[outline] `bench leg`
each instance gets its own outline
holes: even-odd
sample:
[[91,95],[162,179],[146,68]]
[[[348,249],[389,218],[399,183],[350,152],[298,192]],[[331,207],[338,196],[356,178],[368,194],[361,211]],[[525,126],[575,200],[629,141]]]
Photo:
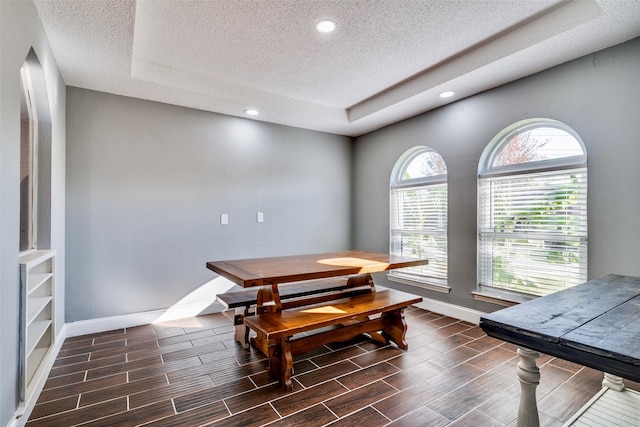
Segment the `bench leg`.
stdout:
[[390,324],[382,331],[382,335],[389,340],[395,343],[400,349],[405,350],[409,349],[406,340],[407,324],[405,320],[404,311],[404,307],[403,309],[395,310],[382,314],[390,319]]
[[278,340],[272,339],[267,343],[269,363],[268,372],[271,377],[279,381],[283,391],[290,392],[293,388],[291,379],[293,372],[293,361],[291,349],[290,337],[284,337]]
[[248,350],[250,347],[250,343],[249,336],[250,330],[244,325],[243,318],[252,314],[248,307],[243,308],[238,306],[235,310],[234,323],[235,327],[235,331],[234,338],[243,348]]
[[269,359],[268,372],[271,377],[278,380],[280,379],[282,370],[281,363],[281,358],[280,356],[281,352],[279,344],[273,340],[269,340],[267,346],[268,344],[268,353],[267,355]]
[[287,392],[291,392],[293,388],[291,379],[293,372],[293,361],[290,342],[290,337],[282,337],[280,346],[281,352],[281,376],[280,378],[282,390]]

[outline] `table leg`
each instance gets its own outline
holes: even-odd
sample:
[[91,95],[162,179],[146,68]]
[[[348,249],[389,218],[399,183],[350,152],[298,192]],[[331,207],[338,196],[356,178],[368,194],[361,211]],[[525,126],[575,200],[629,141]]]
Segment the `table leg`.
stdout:
[[621,377],[613,375],[614,374],[604,373],[604,378],[602,382],[603,387],[606,387],[618,391],[622,391],[626,388]]
[[370,273],[363,273],[361,274],[356,274],[349,276],[347,283],[349,287],[355,288],[356,287],[369,285],[371,289],[371,292],[375,292],[375,285],[372,277]]
[[261,313],[282,311],[282,305],[279,293],[278,284],[271,284],[273,285],[260,287],[257,294],[257,313]]
[[536,364],[536,360],[539,356],[539,353],[525,348],[518,348],[517,352],[520,357],[520,361],[517,366],[517,373],[521,386],[521,393],[520,400],[517,423],[517,427],[539,427],[539,418],[536,400],[536,388],[540,380],[540,374],[539,369]]

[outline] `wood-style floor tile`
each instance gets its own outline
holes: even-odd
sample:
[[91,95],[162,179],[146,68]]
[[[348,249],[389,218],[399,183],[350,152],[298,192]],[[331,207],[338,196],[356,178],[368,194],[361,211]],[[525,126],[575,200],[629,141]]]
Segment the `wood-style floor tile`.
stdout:
[[410,367],[390,376],[384,379],[385,381],[394,387],[399,390],[404,390],[443,372],[443,369],[431,364],[427,361],[414,365],[410,365]]
[[[289,394],[281,390],[278,384],[274,383],[273,385],[251,390],[242,394],[227,398],[224,402],[231,413],[234,414],[246,411],[246,410],[275,400],[284,396],[288,396]],[[293,390],[294,392],[302,390],[303,388],[299,386],[297,382],[293,380]]]
[[348,391],[347,389],[336,381],[329,381],[322,384],[297,392],[285,396],[272,402],[272,405],[282,417],[299,411],[305,408],[327,400],[333,397]]
[[476,378],[484,374],[486,371],[476,367],[467,362],[468,363],[463,363],[434,376],[425,381],[441,390],[452,390],[472,381]]
[[77,408],[78,406],[79,395],[70,395],[70,396],[53,401],[48,401],[36,404],[30,416],[31,419],[35,419],[49,416],[58,413],[69,411]]
[[369,366],[391,359],[400,355],[404,352],[396,347],[391,346],[387,346],[349,359],[361,367],[365,367]]
[[80,399],[79,406],[86,406],[123,396],[128,396],[141,393],[153,393],[155,389],[159,388],[168,384],[167,380],[165,376],[159,376],[157,377],[144,379],[142,380],[129,382],[115,386],[80,394]]
[[414,382],[413,386],[386,398],[374,404],[373,407],[383,414],[392,421],[400,418],[406,414],[418,409],[427,403],[435,400],[443,396],[446,393],[440,390],[435,387],[425,382],[421,383]]
[[429,362],[444,369],[448,369],[460,364],[480,354],[480,353],[476,351],[465,346],[461,346],[445,353],[440,354],[429,359]]
[[[517,357],[516,346],[488,337],[475,325],[413,307],[406,310],[408,351],[360,336],[346,342],[332,343],[294,357],[293,391],[288,393],[267,373],[268,359],[256,349],[245,350],[234,341],[232,318],[221,313],[70,338],[65,341],[27,423],[28,427],[108,426],[112,427],[145,426],[267,426],[274,427],[367,426],[459,426],[486,427],[515,425],[520,388],[516,373]],[[602,373],[545,355],[539,355],[541,381],[537,391],[542,427],[558,427],[600,388]]]
[[352,390],[354,389],[376,381],[392,375],[400,371],[398,368],[386,362],[379,363],[346,375],[341,376],[338,380],[344,386]]
[[330,365],[296,376],[297,381],[306,387],[310,387],[316,384],[354,372],[361,368],[350,360],[346,360],[335,364]]
[[481,412],[500,422],[504,425],[508,425],[517,419],[519,400],[520,398],[519,385],[515,385],[501,393],[497,393],[489,400],[478,407],[477,409]]
[[[92,360],[80,363],[70,365],[66,365],[52,368],[49,376],[52,377],[90,370],[96,370],[100,368],[116,366],[125,362],[126,362],[126,355],[119,355],[93,361]],[[118,373],[116,372],[111,372],[111,374]]]
[[319,366],[324,366],[332,364],[356,356],[361,355],[367,351],[358,346],[354,345],[355,346],[351,346],[324,354],[310,359],[313,363]]
[[77,395],[91,392],[127,383],[127,377],[126,373],[122,373],[107,377],[103,377],[95,380],[87,381],[76,383],[72,383],[55,388],[43,390],[39,398],[39,402],[47,402],[63,398],[70,395]]
[[468,383],[461,387],[432,402],[426,404],[426,406],[439,413],[450,420],[454,421],[483,403],[491,397],[491,391],[478,385],[472,383]]
[[198,393],[206,390],[213,386],[213,383],[207,375],[190,379],[186,382],[179,382],[156,388],[151,392],[137,393],[129,396],[129,405],[130,409],[134,409],[143,406],[156,402],[167,400],[174,398],[174,400],[191,393]]
[[498,347],[487,351],[469,360],[468,363],[476,367],[486,371],[498,366],[510,360],[518,357],[517,354],[502,348]]
[[236,427],[258,427],[280,418],[270,405],[263,405],[239,414],[237,414],[208,425],[213,426]]
[[223,402],[215,402],[212,404],[197,408],[196,409],[169,416],[147,424],[144,426],[155,427],[171,427],[200,426],[207,423],[211,423],[229,416],[229,412]]
[[183,412],[195,408],[206,405],[212,402],[225,399],[242,393],[253,388],[251,380],[247,378],[240,378],[240,379],[208,388],[204,390],[200,390],[174,398],[175,408],[177,412]]
[[316,405],[281,419],[272,424],[269,424],[270,427],[311,427],[325,425],[337,420],[337,416],[330,411],[324,404],[317,404]]
[[123,412],[127,410],[127,400],[125,396],[117,399],[69,411],[56,413],[47,417],[29,420],[26,426],[31,427],[35,427],[68,426],[72,426],[88,422],[95,419]]
[[565,420],[580,409],[593,396],[567,382],[559,386],[539,401],[538,406],[539,411],[544,413],[556,419]]
[[159,402],[146,406],[111,415],[82,425],[84,427],[111,427],[115,426],[122,427],[132,427],[151,422],[173,415],[174,411],[170,400]]
[[388,427],[414,427],[418,426],[441,427],[451,424],[450,420],[434,411],[422,405],[420,408],[396,420],[388,425]]
[[331,426],[352,427],[360,427],[364,426],[371,427],[381,427],[388,424],[389,420],[381,414],[370,407],[368,407],[332,423]]
[[472,410],[466,414],[450,424],[451,427],[476,427],[480,425],[486,427],[504,427],[504,424],[498,421],[483,413],[476,410]]
[[388,384],[382,381],[377,381],[360,388],[347,392],[325,402],[325,406],[338,416],[342,417],[357,410],[359,410],[395,393],[397,391]]

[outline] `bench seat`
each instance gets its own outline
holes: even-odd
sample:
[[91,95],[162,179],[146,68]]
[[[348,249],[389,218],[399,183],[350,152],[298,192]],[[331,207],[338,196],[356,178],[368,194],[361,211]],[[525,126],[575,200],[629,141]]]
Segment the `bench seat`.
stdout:
[[[405,351],[408,347],[405,338],[407,327],[404,317],[404,309],[410,305],[422,301],[421,297],[394,290],[385,290],[350,297],[326,303],[275,312],[265,313],[245,317],[244,322],[247,327],[256,332],[256,336],[252,341],[255,347],[269,357],[269,372],[272,377],[278,379],[285,391],[292,391],[291,376],[293,372],[293,355],[300,354],[330,342],[346,341],[362,333],[367,333],[387,343],[392,342]],[[314,334],[305,334],[319,329],[323,330]]]
[[[284,309],[292,308],[329,301],[372,292],[373,284],[358,281],[351,277],[344,276],[280,284],[279,295]],[[231,291],[217,295],[217,299],[228,309],[234,309],[235,338],[245,349],[249,349],[249,331],[243,323],[244,317],[256,314],[256,308],[258,304],[258,295],[259,287],[245,288],[235,286]]]

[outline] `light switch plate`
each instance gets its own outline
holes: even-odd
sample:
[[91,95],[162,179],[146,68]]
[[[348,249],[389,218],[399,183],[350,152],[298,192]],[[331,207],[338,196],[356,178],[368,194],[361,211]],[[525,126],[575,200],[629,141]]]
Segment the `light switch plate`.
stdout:
[[228,223],[228,214],[224,213],[220,215],[220,224],[223,225],[227,225]]

